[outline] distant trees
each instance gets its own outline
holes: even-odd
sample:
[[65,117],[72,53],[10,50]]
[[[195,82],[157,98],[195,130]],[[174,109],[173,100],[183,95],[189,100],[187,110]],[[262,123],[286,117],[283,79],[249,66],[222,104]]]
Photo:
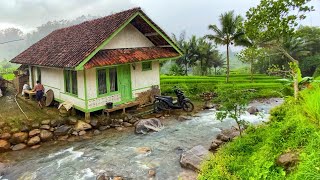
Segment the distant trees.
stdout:
[[230,68],[229,49],[231,45],[236,45],[244,39],[244,33],[243,29],[239,28],[241,23],[244,19],[240,16],[234,14],[234,11],[230,11],[223,14],[221,14],[219,19],[220,23],[220,30],[217,25],[209,25],[209,30],[213,30],[213,34],[209,34],[205,36],[207,39],[211,40],[217,44],[226,46],[227,52],[227,63],[226,80],[227,84],[229,82]]

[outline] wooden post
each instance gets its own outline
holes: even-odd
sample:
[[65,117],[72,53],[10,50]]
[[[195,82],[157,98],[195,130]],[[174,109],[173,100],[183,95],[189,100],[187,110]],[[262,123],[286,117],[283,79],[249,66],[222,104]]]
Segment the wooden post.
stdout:
[[85,115],[85,120],[90,120],[91,119],[90,116],[90,112],[86,112]]

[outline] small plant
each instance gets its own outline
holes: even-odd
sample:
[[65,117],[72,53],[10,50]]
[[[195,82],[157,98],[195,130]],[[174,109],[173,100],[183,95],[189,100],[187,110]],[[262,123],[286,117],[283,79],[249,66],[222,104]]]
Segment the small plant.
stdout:
[[248,91],[240,90],[235,87],[237,86],[231,86],[233,87],[223,89],[219,89],[218,94],[218,100],[221,106],[220,110],[222,111],[217,112],[217,119],[221,121],[228,117],[234,119],[237,124],[238,128],[240,132],[240,137],[242,134],[242,127],[244,127],[248,125],[248,124],[245,120],[241,119],[241,114],[243,114],[249,101],[250,97],[250,92]]

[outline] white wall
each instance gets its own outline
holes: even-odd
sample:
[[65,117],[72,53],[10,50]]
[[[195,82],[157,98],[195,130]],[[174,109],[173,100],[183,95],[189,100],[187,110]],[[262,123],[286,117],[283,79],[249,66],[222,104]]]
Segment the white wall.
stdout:
[[87,95],[88,99],[98,98],[97,97],[96,76],[96,68],[91,68],[93,69],[84,70],[86,71],[86,75],[87,91],[88,97]]
[[126,48],[145,47],[151,47],[155,45],[138,30],[132,25],[130,24],[128,24],[125,28],[114,37],[103,49],[111,49]]
[[52,89],[54,93],[55,98],[59,99],[59,100],[72,102],[74,105],[82,108],[85,109],[85,104],[84,97],[85,99],[84,82],[84,72],[82,71],[77,71],[78,94],[78,96],[77,97],[71,96],[65,93],[64,74],[64,73],[63,69],[53,68],[46,68],[42,67],[40,68],[41,72],[41,82],[44,86],[46,91],[50,89]]
[[142,63],[135,63],[135,70],[131,64],[131,75],[132,83],[133,97],[137,97],[137,93],[145,91],[150,89],[150,87],[154,85],[159,85],[160,87],[160,76],[159,71],[160,66],[159,61],[153,61],[152,64],[152,70],[142,71]]

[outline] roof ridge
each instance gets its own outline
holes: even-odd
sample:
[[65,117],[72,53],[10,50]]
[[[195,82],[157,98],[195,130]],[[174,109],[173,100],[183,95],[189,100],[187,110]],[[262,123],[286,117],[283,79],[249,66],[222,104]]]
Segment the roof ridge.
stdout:
[[56,28],[53,32],[52,30],[52,33],[58,31],[71,28],[73,27],[80,26],[80,25],[95,21],[101,20],[107,18],[111,17],[112,16],[116,16],[121,14],[125,14],[126,12],[133,11],[142,11],[141,7],[135,7],[133,8],[121,11],[114,13],[111,12],[109,15],[101,17],[94,19],[84,21],[80,23],[65,27],[57,29]]

